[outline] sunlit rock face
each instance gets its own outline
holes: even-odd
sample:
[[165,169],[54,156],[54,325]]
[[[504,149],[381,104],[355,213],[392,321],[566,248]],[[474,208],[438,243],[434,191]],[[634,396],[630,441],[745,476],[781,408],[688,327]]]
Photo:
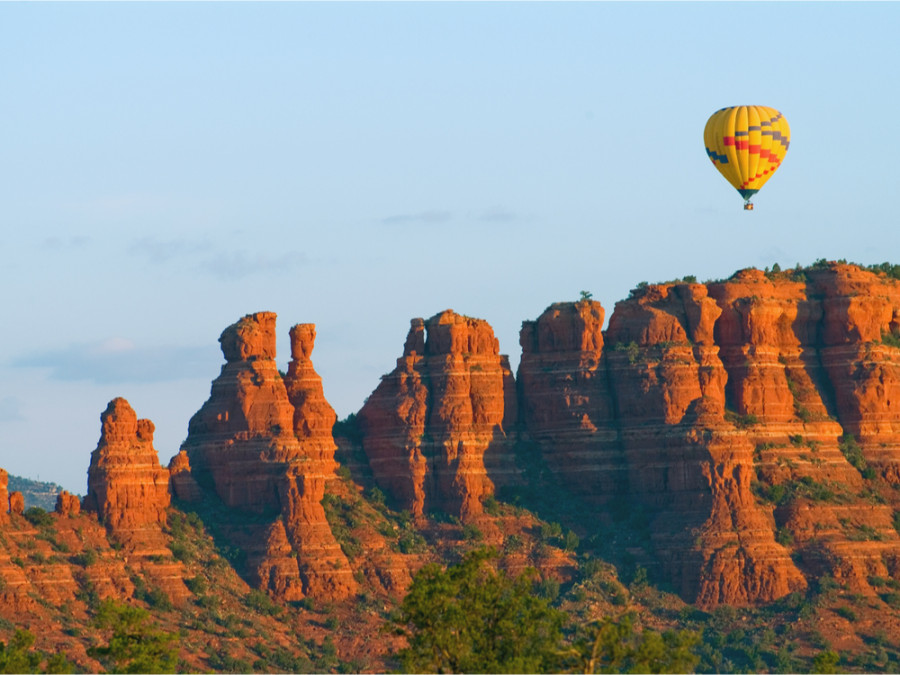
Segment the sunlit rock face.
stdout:
[[[276,369],[276,314],[266,311],[246,316],[224,330],[219,340],[226,362],[212,386],[210,397],[190,421],[188,437],[183,445],[191,478],[202,488],[214,492],[226,506],[242,513],[260,515],[256,526],[231,531],[234,542],[247,552],[248,575],[261,587],[288,601],[311,595],[321,599],[340,599],[356,591],[356,585],[349,565],[331,531],[322,506],[326,480],[334,475],[334,443],[331,432],[336,417],[323,395],[321,381],[310,361],[315,335],[313,324],[300,324],[291,330],[292,360],[286,377]],[[178,472],[184,493],[192,492],[183,464]]]
[[143,529],[158,529],[166,524],[166,511],[170,503],[168,471],[161,466],[157,452],[153,446],[154,425],[150,420],[137,418],[136,413],[124,398],[117,398],[111,401],[101,417],[101,437],[97,447],[92,453],[88,476],[88,502],[92,510],[97,511],[101,522],[114,533],[124,536]]
[[[87,511],[96,513],[99,521],[106,529],[109,539],[125,551],[130,565],[156,588],[164,592],[174,601],[180,601],[190,594],[183,582],[185,570],[182,564],[174,559],[166,532],[167,512],[171,502],[168,470],[160,465],[158,454],[153,445],[154,424],[149,419],[139,419],[126,399],[115,398],[101,415],[101,436],[96,449],[92,452],[88,476],[88,491],[83,503]],[[81,510],[78,498],[64,491],[58,495],[56,513],[63,517],[70,518],[77,516]],[[103,577],[96,582],[111,596],[129,595],[132,591]],[[111,569],[106,572],[112,580],[120,571]]]
[[516,420],[515,388],[507,357],[500,355],[498,342],[488,323],[447,310],[426,320],[413,319],[397,368],[385,376],[358,414],[363,434],[363,446],[377,481],[417,517],[430,510],[441,510],[463,519],[477,518],[482,512],[482,499],[494,493],[494,483],[488,471],[502,481],[512,469],[510,436]]
[[570,492],[602,509],[614,500],[623,498],[628,488],[627,467],[619,436],[614,402],[609,381],[603,334],[604,310],[598,302],[586,300],[578,303],[556,303],[547,308],[536,320],[523,322],[520,337],[522,354],[517,374],[517,383],[521,405],[520,414],[524,436],[539,447],[542,457],[558,482]]

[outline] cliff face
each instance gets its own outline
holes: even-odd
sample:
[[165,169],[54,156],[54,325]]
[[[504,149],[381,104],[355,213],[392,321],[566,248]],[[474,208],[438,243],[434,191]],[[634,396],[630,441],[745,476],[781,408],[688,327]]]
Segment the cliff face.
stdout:
[[445,312],[427,321],[414,319],[401,357],[359,413],[363,445],[377,479],[416,514],[437,508],[465,518],[479,514],[481,501],[493,488],[483,459],[493,446],[496,456],[509,457],[513,420],[518,419],[517,452],[526,454],[533,443],[558,486],[581,504],[601,528],[631,509],[647,515],[649,540],[659,569],[686,598],[708,607],[766,602],[803,588],[823,574],[833,575],[858,592],[874,593],[866,579],[896,574],[900,547],[892,522],[894,494],[882,481],[898,482],[898,356],[889,336],[900,334],[898,283],[852,266],[832,264],[797,273],[740,272],[728,281],[710,284],[676,283],[645,286],[617,305],[604,333],[602,306],[589,300],[555,304],[521,329],[522,356],[516,382],[520,410],[512,407],[508,377],[488,324]]
[[548,308],[537,320],[523,322],[520,337],[522,353],[516,379],[521,406],[520,415],[526,437],[537,443],[545,462],[563,489],[599,506],[608,505],[628,492],[627,467],[620,443],[615,405],[609,385],[603,333],[604,311],[599,302],[584,301],[576,303],[557,303]]
[[782,278],[769,279],[759,271],[745,270],[729,282],[710,287],[731,320],[721,323],[720,338],[725,347],[735,409],[760,423],[748,426],[747,434],[756,445],[755,472],[763,493],[776,495],[775,526],[812,574],[829,573],[863,594],[875,594],[867,579],[894,573],[900,544],[892,524],[892,509],[886,502],[878,475],[890,481],[896,474],[897,373],[898,350],[883,343],[883,336],[897,333],[896,308],[900,307],[897,284],[851,265],[833,265],[809,270],[800,281]]
[[499,346],[491,328],[485,321],[462,316],[448,310],[425,321],[414,318],[396,368],[385,377],[359,413],[359,422],[364,434],[363,446],[377,481],[417,517],[430,510],[442,510],[463,519],[477,518],[482,512],[482,499],[494,493],[494,484],[488,474],[488,466],[501,481],[509,468],[509,445],[507,437],[516,420],[515,390],[508,360],[499,353]]
[[797,274],[743,270],[726,282],[707,285],[682,283],[646,286],[616,305],[605,334],[601,334],[602,308],[586,301],[553,305],[535,322],[524,322],[520,338],[523,350],[518,376],[523,430],[541,446],[543,459],[565,487],[603,520],[612,505],[625,503],[648,514],[651,545],[664,574],[686,598],[705,606],[765,602],[802,588],[822,574],[831,574],[858,592],[873,594],[868,577],[890,577],[898,571],[898,537],[891,523],[893,494],[881,480],[897,483],[898,366],[900,351],[884,341],[898,334],[898,283],[852,266],[832,264]]
[[861,444],[866,461],[894,484],[900,482],[900,455],[896,452],[900,446],[900,351],[897,346],[900,335],[900,283],[881,280],[853,266],[839,265],[817,271],[811,275],[811,290],[822,305],[821,360],[833,391],[836,413],[845,431],[855,436]]
[[292,601],[308,595],[323,599],[344,598],[357,588],[348,563],[332,533],[321,504],[327,479],[333,475],[335,445],[330,433],[336,417],[323,395],[321,381],[309,360],[316,334],[313,325],[297,325],[291,330],[292,358],[288,375],[283,378],[276,367],[275,313],[262,312],[247,316],[223,331],[220,341],[226,362],[212,386],[210,398],[190,421],[188,437],[182,447],[188,461],[180,460],[171,470],[180,477],[177,489],[192,494],[188,473],[202,487],[215,492],[224,504],[238,514],[257,514],[241,527],[224,525],[234,543],[247,552],[248,573],[262,587],[278,597]]

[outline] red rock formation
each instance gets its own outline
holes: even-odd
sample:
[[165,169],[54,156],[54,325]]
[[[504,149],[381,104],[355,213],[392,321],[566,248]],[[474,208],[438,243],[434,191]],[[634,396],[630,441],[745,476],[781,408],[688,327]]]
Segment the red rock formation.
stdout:
[[62,516],[75,516],[79,514],[81,510],[81,501],[79,497],[64,490],[58,494],[55,508],[55,512]]
[[413,319],[403,352],[393,373],[385,377],[359,413],[360,424],[365,433],[363,445],[377,480],[417,517],[430,509],[440,509],[465,519],[475,518],[482,513],[482,498],[492,494],[495,486],[487,474],[485,454],[491,455],[490,461],[497,470],[508,462],[507,433],[515,424],[514,389],[508,361],[499,354],[499,346],[491,328],[485,321],[462,316],[448,310],[427,320]]
[[723,603],[738,605],[769,601],[807,585],[784,548],[775,542],[772,515],[758,503],[751,490],[753,445],[725,419],[725,385],[727,378],[714,338],[714,328],[721,311],[704,286],[696,284],[667,284],[647,287],[643,293],[617,304],[607,334],[609,370],[628,467],[631,497],[651,512],[651,537],[664,569],[684,596],[708,607]]
[[9,504],[8,481],[8,472],[0,467],[0,524],[1,524],[9,520]]
[[585,499],[602,504],[622,497],[628,490],[627,470],[616,423],[616,413],[609,385],[603,353],[604,339],[602,333],[604,310],[598,302],[583,301],[575,303],[558,303],[551,306],[535,321],[523,321],[520,337],[522,355],[517,374],[517,382],[522,407],[520,413],[527,435],[540,446],[544,459],[565,489]]
[[173,497],[183,502],[199,502],[202,498],[202,491],[191,473],[190,462],[186,451],[182,448],[170,461],[168,467],[170,477],[169,482]]
[[227,506],[260,512],[279,512],[278,484],[283,475],[284,463],[300,456],[293,430],[293,410],[274,360],[276,345],[275,325],[276,315],[268,311],[246,316],[225,330],[219,339],[226,362],[218,378],[213,382],[210,398],[190,420],[187,440],[183,446],[189,457],[193,475],[201,484],[212,487]]
[[726,379],[714,340],[713,328],[720,311],[703,286],[698,284],[652,285],[637,297],[617,303],[607,331],[607,342],[610,346],[610,374],[615,385],[619,422],[627,426],[639,426],[648,422],[675,424],[682,420],[692,402],[702,397],[718,411],[724,408],[724,384]]
[[309,594],[321,599],[340,599],[355,592],[356,585],[349,565],[330,529],[322,505],[325,481],[333,475],[335,445],[330,432],[336,417],[324,397],[321,382],[309,359],[315,334],[313,325],[297,325],[291,332],[293,358],[287,378],[282,378],[275,363],[276,346],[275,313],[265,312],[249,315],[224,330],[220,339],[226,362],[219,377],[213,383],[210,398],[190,421],[188,439],[183,443],[192,474],[201,486],[212,488],[226,505],[239,511],[257,513],[273,520],[250,528],[251,535],[233,530],[236,543],[247,550],[249,573],[260,586],[285,599],[295,600]]
[[837,415],[845,430],[857,437],[869,463],[894,483],[900,483],[900,348],[893,345],[900,334],[900,282],[862,270],[854,266],[835,264],[827,267],[810,270],[810,293],[821,297],[822,327],[821,361],[829,377],[834,392]]
[[292,427],[300,445],[302,456],[316,468],[303,472],[307,475],[316,474],[326,478],[332,475],[336,466],[334,459],[335,443],[331,432],[338,417],[325,398],[321,378],[314,369],[310,356],[313,349],[316,335],[314,324],[299,324],[291,327],[290,334],[292,358],[284,381],[288,396],[294,410]]
[[[787,280],[775,284],[761,271],[750,269],[737,273],[729,282],[711,285],[709,291],[722,308],[722,315],[715,329],[721,356],[729,375],[728,384],[729,399],[738,414],[755,416],[758,421],[769,424],[785,423],[795,420],[795,399],[790,385],[797,382],[804,392],[814,391],[803,357],[816,335],[804,335],[805,345],[795,330],[795,323],[808,321],[814,309],[806,302],[804,283]],[[808,400],[806,404],[812,406],[815,414],[825,414],[822,400]]]
[[167,524],[167,510],[170,506],[169,473],[159,462],[158,455],[153,446],[154,424],[148,419],[137,419],[135,412],[123,397],[111,401],[101,417],[101,437],[97,447],[92,453],[88,476],[88,492],[84,501],[85,509],[96,513],[111,539],[124,548],[131,562],[154,587],[163,591],[174,601],[179,602],[190,594],[183,582],[184,572],[182,564],[174,559],[164,529]]
[[[661,567],[686,597],[707,606],[764,602],[807,585],[804,575],[834,574],[857,592],[872,593],[867,577],[893,575],[900,552],[891,522],[893,494],[868,481],[875,475],[900,483],[900,350],[892,346],[900,332],[900,282],[855,267],[830,263],[797,273],[768,273],[745,269],[727,281],[708,285],[677,283],[643,287],[617,305],[605,335],[598,334],[603,312],[588,302],[553,305],[535,322],[524,322],[521,337],[523,352],[518,378],[524,428],[539,445],[546,463],[571,493],[593,505],[601,522],[609,504],[622,504],[621,494],[651,515],[651,538]],[[803,574],[788,554],[801,561]],[[853,451],[854,436],[862,450]]]
[[342,597],[356,588],[347,581],[346,575],[335,575],[334,567],[349,569],[348,563],[332,533],[322,506],[326,481],[333,478],[336,465],[334,458],[336,447],[332,432],[337,416],[325,397],[321,378],[314,369],[311,359],[316,333],[314,324],[297,324],[289,331],[292,357],[284,381],[288,397],[294,409],[293,430],[298,441],[301,460],[292,464],[288,472],[288,481],[282,485],[281,499],[289,516],[285,518],[286,535],[304,566],[303,575],[309,593],[316,597]]
[[149,419],[138,420],[134,411],[124,398],[116,398],[110,402],[106,410],[101,416],[102,431],[98,445],[91,455],[91,462],[88,472],[88,491],[87,502],[90,508],[98,513],[100,520],[115,536],[127,538],[132,533],[149,529],[158,529],[167,523],[166,511],[170,503],[168,472],[160,465],[157,453],[153,446],[154,425]]
[[25,507],[24,497],[22,493],[18,491],[9,493],[9,513],[12,514],[22,515],[24,513]]
[[[850,265],[817,266],[802,274],[765,274],[757,270],[744,270],[724,283],[712,285],[709,290],[723,308],[723,316],[716,329],[729,378],[730,396],[738,412],[748,417],[747,437],[756,444],[755,471],[760,484],[800,493],[775,511],[776,526],[788,533],[808,570],[814,574],[827,573],[849,580],[854,591],[872,594],[867,577],[888,574],[885,559],[898,555],[897,535],[891,526],[891,508],[859,499],[870,488],[859,472],[863,465],[851,466],[837,445],[846,431],[862,439],[864,457],[889,477],[897,461],[896,409],[897,353],[881,343],[883,333],[891,332],[894,307],[900,307],[897,284]],[[860,542],[868,534],[880,543]],[[871,393],[859,395],[874,383]]]

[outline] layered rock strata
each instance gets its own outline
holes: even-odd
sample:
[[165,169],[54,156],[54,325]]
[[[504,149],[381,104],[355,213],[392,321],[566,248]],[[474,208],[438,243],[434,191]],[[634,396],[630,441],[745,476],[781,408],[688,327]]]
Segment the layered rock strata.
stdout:
[[897,577],[900,557],[892,516],[897,498],[878,479],[898,483],[898,400],[900,381],[900,283],[853,266],[833,263],[787,274],[744,269],[726,282],[644,285],[617,306],[604,333],[602,307],[587,300],[550,306],[536,321],[523,323],[518,381],[523,432],[540,446],[544,461],[571,495],[590,505],[599,522],[625,503],[648,514],[654,551],[664,573],[685,597],[704,606],[765,602],[802,588],[823,574],[832,575],[856,592],[873,593],[869,578]]
[[621,446],[614,402],[608,381],[603,332],[604,311],[599,302],[586,300],[575,303],[556,303],[543,312],[537,320],[523,322],[520,337],[522,353],[516,379],[520,402],[520,414],[525,437],[537,443],[547,467],[555,474],[558,484],[568,491],[599,506],[607,505],[626,494],[628,489],[627,468]]
[[514,383],[507,358],[499,353],[499,345],[490,326],[483,320],[465,317],[447,309],[427,320],[413,319],[402,353],[394,370],[384,378],[358,414],[359,424],[364,433],[363,446],[377,481],[417,517],[430,510],[441,510],[463,519],[477,518],[483,512],[482,499],[494,493],[494,483],[488,473],[502,481],[510,469],[510,431],[514,428],[517,413]]
[[278,597],[292,601],[308,595],[323,599],[340,599],[354,592],[356,587],[349,564],[332,533],[321,504],[326,480],[334,474],[334,446],[331,430],[336,416],[322,393],[321,381],[309,361],[316,333],[310,324],[295,327],[291,332],[293,358],[287,376],[283,378],[276,367],[276,314],[267,311],[246,316],[223,331],[220,341],[226,362],[212,386],[210,398],[190,420],[188,436],[182,448],[188,459],[173,466],[181,484],[186,484],[188,471],[200,486],[212,491],[233,511],[257,516],[243,519],[243,526],[229,528],[234,541],[247,552],[248,572],[256,583]]
[[190,461],[186,451],[182,447],[176,455],[172,457],[168,465],[170,490],[174,498],[180,501],[188,503],[194,503],[202,500],[202,492],[191,471]]
[[154,425],[150,420],[137,418],[136,413],[124,398],[116,398],[111,401],[101,417],[101,436],[97,448],[92,452],[88,476],[88,492],[85,505],[91,510],[97,512],[100,520],[117,539],[128,540],[144,531],[159,531],[167,522],[166,511],[170,504],[168,473],[160,464],[153,442]]
[[618,303],[607,332],[610,383],[617,407],[623,447],[627,459],[631,498],[649,512],[651,541],[667,575],[684,596],[704,606],[769,601],[805,586],[805,580],[790,558],[789,551],[776,542],[770,516],[751,493],[753,445],[725,417],[727,374],[720,359],[713,331],[722,311],[701,284],[652,285],[631,299]]
[[810,270],[809,293],[821,302],[822,321],[820,358],[834,393],[834,407],[842,427],[859,441],[867,462],[886,479],[895,484],[900,483],[900,346],[900,281],[885,279],[851,265],[833,265],[825,268]]
[[829,263],[800,272],[778,273],[744,270],[725,282],[645,285],[617,305],[606,332],[601,334],[602,309],[588,301],[552,305],[537,321],[524,323],[520,338],[523,350],[518,379],[523,430],[540,445],[544,460],[574,497],[590,504],[597,519],[623,503],[648,513],[651,542],[664,573],[686,598],[705,606],[765,602],[806,586],[810,580],[829,573],[857,592],[872,593],[868,578],[896,577],[900,553],[892,519],[894,493],[877,480],[897,481],[898,383],[900,316],[897,281],[852,266]]
[[[160,465],[157,452],[153,446],[154,425],[150,420],[137,418],[135,411],[123,397],[112,400],[101,416],[101,438],[92,454],[88,475],[88,491],[83,503],[86,510],[96,513],[100,523],[105,526],[111,540],[124,548],[131,562],[152,584],[177,602],[188,596],[189,592],[183,582],[184,572],[182,564],[174,559],[165,530],[167,523],[167,510],[170,505],[169,472]],[[64,492],[59,495],[56,511],[61,515],[75,516],[79,510],[72,495]]]
[[763,495],[775,496],[774,525],[812,574],[828,573],[849,584],[857,592],[873,594],[868,578],[892,576],[900,550],[897,534],[892,525],[892,509],[879,494],[878,472],[890,480],[897,462],[896,411],[898,350],[883,343],[883,338],[896,332],[895,315],[900,303],[897,284],[853,266],[837,264],[812,268],[803,274],[766,274],[757,270],[743,270],[726,282],[709,286],[724,312],[716,330],[729,376],[729,395],[738,416],[745,421],[745,433],[755,446],[755,477]]

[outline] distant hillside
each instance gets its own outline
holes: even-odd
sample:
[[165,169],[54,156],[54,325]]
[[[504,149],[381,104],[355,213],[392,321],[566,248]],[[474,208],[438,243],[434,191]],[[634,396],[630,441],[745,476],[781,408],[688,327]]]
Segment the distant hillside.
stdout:
[[50,482],[42,482],[9,474],[8,490],[11,492],[18,491],[23,494],[26,508],[36,506],[42,508],[47,511],[52,511],[55,507],[58,493],[64,489],[60,486]]

